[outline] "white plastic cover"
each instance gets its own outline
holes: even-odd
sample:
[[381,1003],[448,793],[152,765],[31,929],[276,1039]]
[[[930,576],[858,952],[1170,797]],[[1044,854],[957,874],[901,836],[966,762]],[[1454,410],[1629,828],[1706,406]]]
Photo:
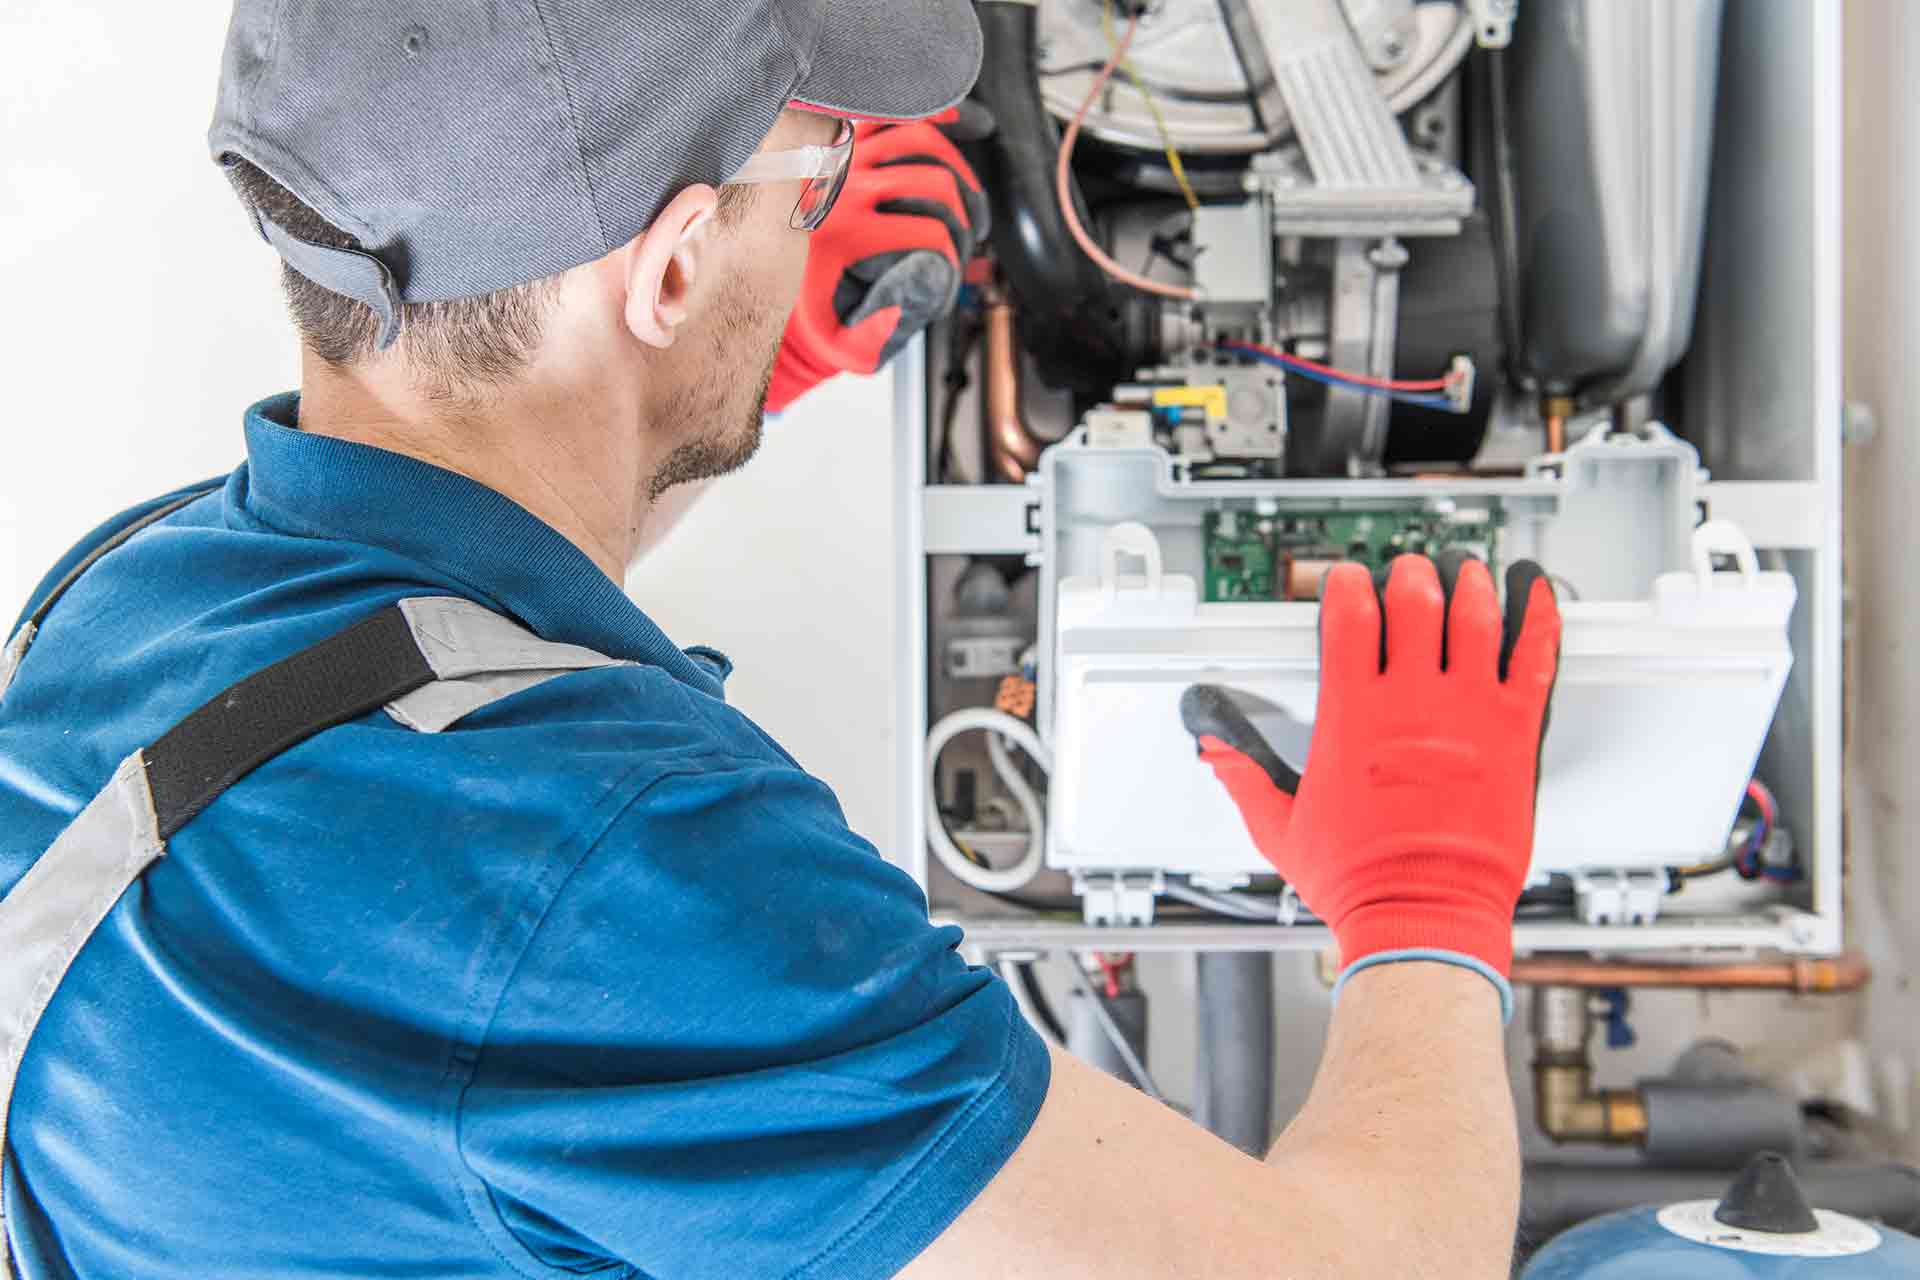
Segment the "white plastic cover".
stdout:
[[[1651,867],[1698,862],[1722,853],[1791,665],[1787,626],[1796,598],[1791,575],[1758,571],[1737,530],[1708,525],[1699,532],[1700,569],[1659,576],[1650,599],[1638,603],[1563,603],[1563,652],[1542,761],[1534,872]],[[1290,603],[1199,605],[1191,578],[1162,574],[1150,530],[1134,524],[1115,528],[1101,577],[1066,579],[1059,590],[1048,866],[1061,869],[1156,869],[1221,876],[1268,872],[1226,794],[1199,759],[1177,713],[1181,691],[1196,681],[1225,684],[1267,705],[1253,716],[1285,759],[1303,766],[1317,690],[1317,605]],[[1732,550],[1741,566],[1737,572],[1711,573],[1705,552]],[[1130,554],[1148,570],[1123,577],[1117,571]]]

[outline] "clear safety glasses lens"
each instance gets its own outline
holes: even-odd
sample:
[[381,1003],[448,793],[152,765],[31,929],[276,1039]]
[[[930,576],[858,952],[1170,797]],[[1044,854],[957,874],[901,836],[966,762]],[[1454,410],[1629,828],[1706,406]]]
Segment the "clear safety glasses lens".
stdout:
[[850,169],[852,150],[852,132],[849,124],[844,150],[839,166],[832,174],[811,179],[804,186],[790,217],[790,226],[796,230],[811,231],[821,225],[830,213],[844,186]]
[[754,155],[724,186],[799,180],[804,184],[790,216],[790,226],[796,230],[811,231],[825,221],[844,187],[851,164],[854,142],[854,129],[851,121],[842,119],[839,133],[832,145],[803,147]]

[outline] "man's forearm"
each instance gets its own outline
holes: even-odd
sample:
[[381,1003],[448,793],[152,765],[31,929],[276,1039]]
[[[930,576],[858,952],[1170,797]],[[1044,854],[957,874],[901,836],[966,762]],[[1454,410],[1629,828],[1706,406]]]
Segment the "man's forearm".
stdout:
[[[1323,1188],[1326,1212],[1349,1221],[1355,1246],[1379,1250],[1400,1275],[1506,1275],[1517,1212],[1520,1168],[1516,1123],[1505,1062],[1498,993],[1484,978],[1463,968],[1432,962],[1400,962],[1362,970],[1345,985],[1331,1024],[1327,1048],[1308,1101],[1273,1148],[1267,1163],[1302,1187]],[[1412,1262],[1431,1259],[1431,1273]]]

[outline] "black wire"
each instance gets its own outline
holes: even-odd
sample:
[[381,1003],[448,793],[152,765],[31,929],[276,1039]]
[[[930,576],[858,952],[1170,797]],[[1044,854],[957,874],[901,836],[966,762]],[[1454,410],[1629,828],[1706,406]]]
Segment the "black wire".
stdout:
[[[1103,69],[1107,63],[1104,59],[1090,59],[1083,62],[1064,64],[1058,66],[1041,68],[1037,71],[1037,78],[1044,79],[1081,72],[1097,72]],[[1115,75],[1124,79],[1124,75],[1116,69]]]
[[1071,913],[1077,915],[1081,913],[1083,904],[1079,898],[1070,896],[1046,897],[1015,892],[979,889],[975,891],[1037,913]]
[[1183,245],[1192,245],[1192,215],[1188,212],[1186,226],[1179,231],[1169,234],[1157,227],[1150,233],[1147,252],[1139,269],[1139,274],[1148,274],[1156,258],[1163,258],[1178,269],[1191,273],[1195,267],[1191,256],[1183,257],[1176,251]]
[[1672,887],[1668,892],[1676,892],[1688,881],[1718,874],[1737,867],[1741,856],[1736,853],[1715,861],[1689,866],[1674,866],[1666,868]]
[[1511,140],[1507,75],[1504,52],[1495,48],[1482,51],[1493,189],[1490,224],[1495,248],[1499,310],[1509,375],[1518,384],[1525,386],[1531,381],[1525,367],[1523,351],[1521,280],[1516,183]]
[[1550,873],[1548,885],[1526,889],[1521,893],[1517,905],[1521,907],[1571,907],[1577,900],[1571,877],[1563,873]]
[[1064,1046],[1068,1039],[1067,1032],[1040,986],[1032,960],[1015,964],[1015,973],[1032,1013],[1043,1029],[1059,1044]]

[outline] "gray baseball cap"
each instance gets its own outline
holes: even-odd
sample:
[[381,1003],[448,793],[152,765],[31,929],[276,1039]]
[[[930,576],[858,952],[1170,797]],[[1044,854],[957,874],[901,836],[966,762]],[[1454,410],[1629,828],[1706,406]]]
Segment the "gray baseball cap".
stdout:
[[695,183],[719,183],[741,168],[789,104],[859,118],[910,119],[936,114],[965,96],[980,69],[981,34],[968,0],[237,0],[227,37],[209,146],[216,161],[245,158],[367,249],[363,252],[312,244],[252,211],[258,230],[297,271],[327,288],[366,303],[381,316],[383,348],[397,333],[400,303],[471,297],[559,272],[610,253],[646,228],[673,194]]

